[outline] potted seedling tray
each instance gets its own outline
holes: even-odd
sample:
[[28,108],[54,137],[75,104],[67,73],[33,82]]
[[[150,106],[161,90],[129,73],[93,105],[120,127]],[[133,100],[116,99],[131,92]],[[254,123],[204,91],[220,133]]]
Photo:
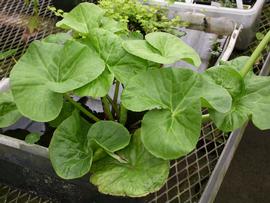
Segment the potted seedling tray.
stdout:
[[164,0],[157,0],[153,1],[149,1],[150,3],[157,4],[169,7],[172,16],[180,16],[182,19],[190,21],[193,23],[198,24],[206,28],[211,26],[215,22],[221,25],[226,27],[227,21],[233,22],[240,26],[241,25],[244,27],[239,37],[236,47],[243,50],[247,48],[248,44],[254,39],[255,34],[257,31],[257,26],[263,6],[265,2],[264,0],[258,0],[252,7],[247,9],[241,8],[229,8],[213,6],[209,5],[197,4],[183,2],[179,2],[175,1],[173,4],[168,2]]
[[[166,184],[161,190],[150,195],[140,199],[115,197],[101,194],[97,190],[93,185],[89,184],[89,178],[88,176],[72,181],[65,181],[57,177],[54,172],[48,158],[48,149],[38,145],[31,145],[27,144],[23,141],[9,137],[5,135],[0,135],[1,171],[1,183],[16,187],[22,190],[31,191],[46,199],[51,199],[52,202],[106,202],[195,202],[199,200],[207,182],[225,145],[228,135],[218,130],[212,123],[206,122],[201,129],[201,137],[195,150],[186,156],[176,161],[171,161],[170,166],[170,175]],[[25,126],[28,130],[35,126],[42,131],[47,129],[46,124],[37,123],[33,123],[23,119],[20,124]],[[42,1],[41,12],[43,8],[45,13],[52,15],[46,9],[50,2]],[[41,35],[37,34],[36,38],[43,38],[47,34],[43,32]],[[9,70],[3,71],[3,76],[8,76]],[[9,61],[17,59],[12,57],[5,61]],[[5,133],[13,129],[3,129]],[[23,46],[23,50],[17,54],[22,53],[26,46]],[[17,136],[24,135],[21,131]]]

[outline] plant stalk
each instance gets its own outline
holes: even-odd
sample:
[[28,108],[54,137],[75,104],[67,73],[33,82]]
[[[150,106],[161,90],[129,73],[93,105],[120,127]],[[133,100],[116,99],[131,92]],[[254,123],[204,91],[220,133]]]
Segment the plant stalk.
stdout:
[[111,113],[114,114],[115,111],[116,117],[120,116],[119,115],[119,110],[117,104],[116,105],[114,104],[112,99],[111,99],[109,95],[106,95],[107,100],[110,102],[114,111],[114,112]]
[[100,119],[98,118],[93,114],[86,109],[80,104],[72,99],[70,96],[66,95],[65,94],[65,98],[79,110],[83,113],[88,117],[93,120],[97,122],[98,121],[100,121]]
[[209,114],[205,114],[203,115],[202,116],[202,123],[205,123],[211,120],[210,115]]
[[127,120],[127,110],[121,103],[120,110],[120,118],[119,122],[124,125],[125,125],[125,124]]
[[117,103],[119,91],[120,82],[118,81],[116,81],[115,88],[115,90],[113,99],[113,103],[116,107],[117,105]]
[[139,125],[141,122],[141,120],[140,120],[136,122],[131,125],[130,128],[136,128],[138,124]]
[[250,57],[242,69],[241,69],[240,73],[244,78],[248,72],[253,68],[253,66],[260,55],[261,53],[267,45],[269,42],[270,44],[270,31],[268,31],[268,32],[260,43]]
[[107,96],[101,98],[103,104],[104,112],[108,118],[110,120],[114,120],[113,116],[110,109],[110,105],[106,97]]

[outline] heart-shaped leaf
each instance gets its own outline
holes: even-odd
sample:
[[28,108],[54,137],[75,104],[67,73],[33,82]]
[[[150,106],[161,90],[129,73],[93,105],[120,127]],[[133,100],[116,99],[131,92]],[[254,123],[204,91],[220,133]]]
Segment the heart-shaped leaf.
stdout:
[[168,110],[154,110],[147,112],[143,118],[142,123],[142,140],[148,150],[154,155],[158,157],[162,158],[166,160],[175,159],[185,155],[192,151],[196,146],[200,135],[201,119],[201,109],[200,102],[194,102],[196,103],[191,103],[184,109],[172,115],[172,113]]
[[0,128],[7,127],[17,122],[22,116],[20,112],[18,110],[15,103],[14,102],[11,92],[4,92],[0,94]]
[[130,79],[122,94],[122,104],[128,109],[134,111],[141,111],[155,109],[147,113],[144,117],[142,123],[142,140],[146,148],[155,156],[165,159],[175,159],[186,154],[195,148],[197,142],[199,137],[201,124],[201,107],[200,98],[204,98],[211,107],[223,112],[229,110],[231,106],[231,98],[228,92],[220,86],[214,83],[212,79],[187,69],[181,69],[165,68],[167,69],[152,70],[137,75]]
[[175,36],[168,33],[158,32],[153,32],[155,33],[150,33],[145,36],[145,40],[131,40],[123,42],[123,46],[125,50],[134,55],[144,59],[163,64],[171,64],[181,60],[183,60],[198,67],[201,62],[200,58],[193,48],[184,43],[182,40]]
[[114,152],[124,148],[125,147],[129,144],[130,139],[130,135],[128,130],[122,125],[116,122],[112,121],[100,121],[96,123],[90,128],[90,129],[88,133],[88,139],[91,140],[95,141],[98,145],[106,151],[109,152]]
[[71,179],[80,177],[88,173],[91,167],[93,153],[92,149],[88,147],[88,141],[87,136],[90,126],[87,122],[80,117],[78,112],[74,111],[72,115],[63,122],[59,126],[54,133],[49,147],[49,151],[50,159],[52,163],[53,167],[57,174],[59,176],[65,179]]
[[61,110],[63,102],[62,94],[83,86],[98,77],[103,71],[105,67],[104,62],[86,46],[80,43],[73,41],[67,41],[64,45],[37,41],[37,42],[32,43],[27,51],[14,67],[11,72],[10,78],[11,80],[11,87],[14,99],[20,112],[33,120],[43,122],[55,119]]
[[98,187],[99,191],[103,193],[112,195],[121,196],[140,197],[156,191],[160,189],[165,183],[169,174],[169,162],[157,158],[153,156],[146,150],[141,142],[139,133],[138,132],[133,135],[131,143],[128,147],[118,152],[119,155],[129,162],[127,163],[120,163],[116,160],[110,157],[107,157],[98,161],[93,164],[91,171],[93,173],[90,179],[91,182]]

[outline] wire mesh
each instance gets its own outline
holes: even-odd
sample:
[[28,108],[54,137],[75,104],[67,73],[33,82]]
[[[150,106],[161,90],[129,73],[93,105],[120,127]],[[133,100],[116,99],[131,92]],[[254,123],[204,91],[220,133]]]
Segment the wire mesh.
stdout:
[[[193,203],[198,202],[210,176],[223,150],[229,135],[221,132],[211,122],[203,125],[201,131],[201,136],[196,149],[188,155],[178,160],[171,162],[171,167],[169,179],[165,185],[161,190],[146,197],[146,202],[153,203],[172,203],[176,202],[187,203]],[[15,55],[0,61],[0,78],[8,76],[9,73],[16,60],[23,54],[30,42],[36,39],[41,39],[48,35],[57,31],[54,27],[54,20],[51,12],[47,10],[47,6],[51,5],[51,0],[40,0],[40,7],[39,16],[42,22],[42,26],[37,31],[32,34],[27,34],[27,26],[29,18],[29,15],[33,14],[33,10],[32,5],[26,7],[23,0],[0,0],[0,53],[12,49],[16,49],[17,51]],[[263,11],[262,18],[260,25],[260,32],[264,33],[270,28],[270,6],[268,3]],[[13,190],[7,186],[0,185],[0,203],[3,199],[7,202],[14,202],[12,201],[8,201],[7,197],[10,194],[16,194],[24,194],[25,197],[30,194],[22,192],[18,190]],[[257,74],[260,71],[263,63],[266,57],[267,52],[262,55],[260,60],[254,69]],[[249,51],[240,54],[250,54],[258,42],[257,40],[250,45]],[[6,190],[6,194],[2,192]],[[39,200],[43,202],[47,201]]]
[[50,200],[46,200],[39,197],[35,194],[25,192],[12,187],[1,184],[0,185],[0,202],[3,203],[54,203]]
[[52,13],[46,8],[51,4],[51,0],[41,0],[39,9],[38,18],[40,24],[37,30],[29,34],[29,23],[34,13],[32,5],[27,6],[24,2],[24,0],[0,0],[0,53],[13,49],[16,50],[16,54],[12,57],[5,58],[4,60],[0,61],[0,78],[7,77],[9,73],[11,68],[15,63],[16,60],[24,53],[30,42],[36,39],[41,39],[50,34],[57,31],[56,30],[54,25],[56,23],[52,17]]

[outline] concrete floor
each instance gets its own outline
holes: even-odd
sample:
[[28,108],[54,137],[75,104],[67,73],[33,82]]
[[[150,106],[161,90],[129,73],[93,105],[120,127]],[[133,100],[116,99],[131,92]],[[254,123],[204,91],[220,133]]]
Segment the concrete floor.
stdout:
[[253,126],[249,126],[246,131],[242,139],[234,157],[229,168],[216,198],[215,203],[270,203],[270,130],[264,131],[260,131]]

